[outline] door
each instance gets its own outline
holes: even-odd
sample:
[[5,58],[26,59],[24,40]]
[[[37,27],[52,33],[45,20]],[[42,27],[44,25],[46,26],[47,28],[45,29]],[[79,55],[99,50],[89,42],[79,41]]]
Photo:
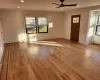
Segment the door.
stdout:
[[80,25],[80,17],[82,16],[78,15],[72,15],[71,20],[71,40],[73,41],[77,41],[78,42],[79,41],[79,37]]

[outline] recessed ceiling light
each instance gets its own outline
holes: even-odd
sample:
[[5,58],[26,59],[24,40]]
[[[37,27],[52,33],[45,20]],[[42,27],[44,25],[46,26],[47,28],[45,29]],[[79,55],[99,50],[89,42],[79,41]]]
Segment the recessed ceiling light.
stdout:
[[24,0],[19,1],[22,3],[24,3]]
[[20,8],[20,6],[17,6],[17,8]]
[[78,4],[77,6],[79,6]]

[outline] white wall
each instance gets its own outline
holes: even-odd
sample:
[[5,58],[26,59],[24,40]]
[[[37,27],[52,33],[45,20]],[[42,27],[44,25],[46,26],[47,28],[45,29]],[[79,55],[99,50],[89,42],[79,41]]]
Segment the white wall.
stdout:
[[1,21],[0,19],[0,66],[1,64],[1,60],[3,53],[4,48],[3,39],[3,34]]
[[[0,19],[2,19],[3,29],[4,33],[5,43],[19,42],[17,41],[19,41],[19,37],[21,41],[25,41],[25,39],[29,41],[33,41],[46,39],[59,38],[64,38],[64,17],[63,13],[59,12],[53,12],[37,11],[29,11],[25,10],[27,11],[23,10],[25,11],[19,10],[0,10]],[[51,28],[49,28],[49,32],[47,33],[36,34],[28,35],[25,34],[26,30],[25,29],[24,17],[48,17],[50,23],[51,22],[53,23],[53,27]]]
[[[86,39],[87,41],[88,28],[89,18],[89,14],[91,10],[100,9],[100,6],[96,6],[94,7],[83,8],[72,10],[66,11],[65,13],[61,12],[57,12],[41,11],[36,11],[20,10],[0,10],[0,19],[2,19],[3,30],[4,32],[5,43],[19,42],[19,40],[22,41],[33,41],[47,39],[59,38],[63,38],[70,39],[71,25],[71,17],[72,15],[76,15],[80,14],[81,16],[80,32],[79,37],[79,42],[83,44],[87,44]],[[25,34],[26,30],[25,29],[24,17],[27,17],[25,16],[30,17],[48,17],[49,21],[53,23],[53,27],[51,28],[49,28],[49,33],[36,34],[28,35]]]
[[87,36],[88,32],[87,34],[88,30],[89,16],[89,14],[91,10],[100,9],[100,6],[96,6],[94,7],[82,8],[68,11],[65,13],[65,20],[64,21],[65,25],[64,23],[65,27],[65,37],[66,39],[70,39],[71,27],[71,16],[74,15],[79,15],[80,13],[81,17],[80,28],[79,38],[79,42],[83,44],[87,44]]
[[70,39],[71,27],[71,16],[74,15],[79,15],[80,14],[81,15],[80,26],[79,38],[79,42],[83,44],[85,44],[86,37],[87,31],[88,27],[87,29],[88,25],[88,21],[89,15],[87,11],[83,10],[84,11],[78,10],[75,10],[67,12],[65,14],[65,33],[66,31],[65,36],[66,39]]

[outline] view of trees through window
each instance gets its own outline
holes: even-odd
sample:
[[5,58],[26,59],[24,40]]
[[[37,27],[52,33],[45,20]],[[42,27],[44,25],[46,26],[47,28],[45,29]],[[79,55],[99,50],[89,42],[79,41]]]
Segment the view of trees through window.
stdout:
[[40,34],[42,32],[47,32],[48,30],[47,26],[39,26],[39,30]]
[[44,33],[48,32],[48,25],[47,18],[41,17],[39,17],[38,20],[38,32],[40,33]]
[[33,17],[27,17],[25,18],[26,26],[26,32],[27,34],[40,33],[47,33],[48,31],[48,23],[47,18],[43,17],[37,17],[39,18]]

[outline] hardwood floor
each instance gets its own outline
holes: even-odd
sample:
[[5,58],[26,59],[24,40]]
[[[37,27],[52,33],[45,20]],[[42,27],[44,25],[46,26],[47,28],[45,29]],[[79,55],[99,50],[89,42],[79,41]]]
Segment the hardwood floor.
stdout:
[[6,44],[5,47],[5,55],[2,70],[1,76],[1,80],[100,80],[100,46],[93,45],[87,46],[77,43],[69,41],[62,39],[56,39],[58,40],[44,41],[40,41],[32,43],[18,43]]

